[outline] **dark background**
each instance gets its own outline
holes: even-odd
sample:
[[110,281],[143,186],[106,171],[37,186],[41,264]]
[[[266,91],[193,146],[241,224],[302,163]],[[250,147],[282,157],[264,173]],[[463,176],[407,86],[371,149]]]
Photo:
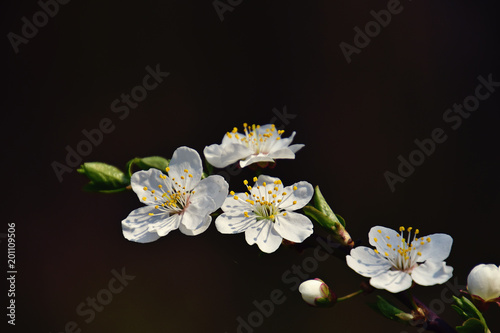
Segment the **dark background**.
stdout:
[[[498,13],[495,1],[402,1],[403,10],[348,63],[339,48],[341,42],[353,43],[355,25],[361,27],[373,19],[369,11],[386,9],[388,1],[243,1],[225,14],[222,22],[210,1],[176,1],[74,1],[60,6],[59,11],[16,55],[7,37],[2,41],[6,56],[2,104],[3,178],[4,199],[2,233],[7,233],[7,223],[16,223],[17,276],[16,287],[16,332],[63,332],[67,322],[74,321],[83,332],[236,332],[238,315],[245,318],[256,308],[252,302],[268,299],[272,289],[283,290],[286,299],[254,332],[316,332],[322,330],[346,332],[418,332],[378,316],[364,304],[376,296],[358,297],[330,309],[309,308],[280,276],[312,254],[312,249],[301,254],[283,247],[271,255],[259,255],[258,249],[247,245],[243,236],[220,235],[212,225],[204,234],[190,238],[176,231],[151,244],[130,243],[122,237],[120,221],[132,210],[141,206],[133,193],[106,195],[82,192],[86,180],[75,172],[65,173],[60,183],[50,163],[65,163],[66,145],[75,148],[84,137],[81,131],[96,128],[104,117],[112,120],[115,128],[83,161],[104,161],[121,167],[134,156],[161,155],[170,158],[176,148],[185,144],[201,153],[206,144],[219,143],[224,133],[245,122],[267,124],[279,109],[295,116],[285,127],[285,136],[297,130],[295,142],[306,144],[294,161],[280,161],[271,174],[279,177],[287,184],[303,179],[320,186],[335,211],[346,218],[350,234],[366,243],[368,229],[374,225],[419,227],[423,234],[445,232],[455,239],[449,261],[460,284],[465,285],[468,272],[478,263],[499,263],[498,240],[500,206],[498,161],[500,91],[494,93],[455,131],[442,120],[444,111],[475,92],[479,74],[499,82]],[[384,178],[384,171],[397,172],[399,154],[406,158],[416,147],[413,140],[428,138],[434,128],[442,128],[448,137],[404,183],[398,183],[393,194]],[[149,65],[171,74],[122,120],[109,108],[112,101],[141,83]],[[136,277],[88,324],[75,308],[107,286],[113,269]],[[341,296],[356,290],[363,279],[341,261],[331,256],[309,276],[322,278]],[[23,15],[30,19],[41,7],[34,1],[9,1],[2,3],[2,32],[21,34]],[[438,304],[445,286],[415,287],[414,294],[426,302]],[[485,315],[493,332],[499,329],[499,308],[490,308]],[[253,175],[248,169],[230,179],[231,189],[242,190],[241,181]],[[443,317],[454,325],[460,320],[448,305]]]

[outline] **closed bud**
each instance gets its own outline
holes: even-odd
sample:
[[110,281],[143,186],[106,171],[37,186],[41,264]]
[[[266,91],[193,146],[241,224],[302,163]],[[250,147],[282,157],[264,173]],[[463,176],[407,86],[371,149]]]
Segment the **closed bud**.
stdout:
[[304,301],[308,304],[312,306],[322,307],[326,307],[335,304],[337,298],[335,294],[330,292],[330,290],[326,283],[324,283],[321,279],[315,278],[317,279],[308,280],[301,283],[299,287],[299,291],[301,294]]
[[473,299],[475,301],[480,304],[495,302],[500,305],[500,267],[493,264],[481,264],[474,267],[469,274],[467,280],[467,288]]

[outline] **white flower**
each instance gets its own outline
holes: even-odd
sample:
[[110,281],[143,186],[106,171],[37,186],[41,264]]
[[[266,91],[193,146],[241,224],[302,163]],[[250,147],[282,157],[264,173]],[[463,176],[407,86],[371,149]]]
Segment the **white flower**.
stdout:
[[375,225],[369,232],[369,243],[377,248],[375,250],[362,246],[354,248],[346,258],[348,266],[363,276],[370,277],[370,284],[375,288],[387,290],[394,293],[400,292],[411,287],[413,281],[420,285],[427,286],[444,283],[451,278],[453,269],[444,262],[450,253],[453,240],[448,234],[434,234],[423,237],[417,237],[420,230],[416,229],[413,235],[413,240],[410,241],[412,228],[408,228],[408,238],[404,238],[405,227],[400,227],[400,234],[391,229]]
[[302,242],[313,233],[313,224],[307,217],[294,211],[304,207],[311,199],[314,191],[312,185],[304,181],[298,182],[291,186],[284,187],[278,178],[261,175],[258,179],[254,178],[255,184],[253,188],[248,185],[248,181],[243,181],[249,192],[235,194],[233,190],[222,205],[223,214],[218,217],[215,222],[218,231],[225,234],[232,234],[244,232],[246,240],[249,245],[257,244],[261,251],[271,253],[277,250],[281,243],[283,238],[296,243]]
[[167,170],[168,176],[156,169],[151,168],[147,171],[140,171],[133,174],[131,178],[132,189],[146,206],[132,211],[126,219],[122,221],[123,234],[126,239],[141,243],[152,242],[178,228],[183,233],[187,235],[197,235],[205,231],[213,220],[209,214],[217,210],[223,203],[228,193],[228,184],[221,176],[210,176],[200,181],[202,174],[202,162],[198,153],[193,149],[186,147],[179,147],[174,153]]
[[474,297],[478,297],[485,302],[500,302],[500,267],[493,264],[480,264],[473,268],[469,274],[467,280],[467,288],[470,294]]
[[282,139],[283,130],[276,130],[275,125],[271,124],[261,126],[257,125],[248,126],[245,122],[244,126],[244,133],[238,133],[236,127],[225,135],[220,145],[215,144],[205,147],[204,154],[209,163],[218,168],[223,168],[240,160],[240,167],[242,168],[248,165],[259,162],[274,162],[275,159],[294,159],[296,152],[305,145],[299,144],[290,145],[295,135],[294,131],[289,138]]
[[315,306],[323,306],[330,305],[334,301],[329,289],[328,285],[320,279],[316,278],[314,279],[305,281],[301,283],[299,287],[299,291],[301,294],[304,301],[310,305]]

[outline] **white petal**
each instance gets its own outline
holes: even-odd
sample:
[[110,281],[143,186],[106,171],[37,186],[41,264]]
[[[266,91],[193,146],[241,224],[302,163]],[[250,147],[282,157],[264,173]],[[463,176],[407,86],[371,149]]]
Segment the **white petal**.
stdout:
[[[293,211],[304,207],[312,198],[314,193],[314,189],[312,185],[305,181],[301,181],[290,186],[286,186],[280,194],[280,195],[284,192],[287,194],[282,197],[283,201],[277,206],[281,209],[285,209],[289,211]],[[293,190],[295,186],[298,189]]]
[[481,264],[474,267],[469,274],[467,280],[467,288],[470,294],[475,295],[481,297],[484,301],[493,300],[500,297],[500,268],[493,264]]
[[[162,237],[166,235],[170,232],[179,228],[180,223],[181,219],[179,214],[175,214],[170,216],[154,226],[154,231],[155,229],[158,234],[158,235]],[[152,230],[152,228],[149,229]]]
[[228,194],[228,189],[229,185],[224,179],[224,178],[218,175],[214,175],[206,178],[200,181],[197,186],[193,189],[196,193],[192,196],[207,196],[213,199],[215,203],[215,210],[221,207],[225,200]]
[[351,250],[350,255],[346,256],[346,259],[348,266],[359,274],[365,277],[373,277],[381,274],[391,269],[392,265],[389,261],[379,255],[375,253],[373,249],[364,246],[360,246]]
[[205,157],[209,163],[218,168],[223,168],[249,156],[253,153],[253,151],[241,144],[231,143],[230,144],[222,145],[213,144],[209,146],[205,147],[204,152]]
[[309,280],[302,282],[299,286],[299,292],[301,293],[303,300],[307,303],[311,305],[316,305],[315,302],[316,298],[324,296],[321,291],[321,286],[324,282],[318,279],[311,279],[313,280]]
[[288,212],[286,216],[280,215],[276,216],[275,220],[274,229],[284,238],[288,240],[296,243],[300,243],[302,242],[313,233],[313,225],[311,221],[304,215],[292,212]]
[[184,234],[189,236],[193,236],[198,235],[202,233],[207,230],[211,223],[212,219],[211,215],[207,215],[205,219],[201,225],[196,229],[192,230],[191,229],[187,229],[182,223],[179,225],[179,230]]
[[[253,211],[253,206],[249,203],[243,200],[246,200],[246,195],[243,193],[236,193],[235,196],[232,195],[226,197],[225,201],[224,202],[221,207],[224,212],[233,211],[237,211],[243,214],[243,211],[249,211],[247,212]],[[240,199],[236,200],[234,197],[238,197]]]
[[[386,253],[384,252],[393,253],[392,249],[397,249],[397,245],[401,245],[401,238],[397,232],[392,229],[381,226],[375,226],[370,229],[369,234],[369,241],[370,245],[375,246],[380,253]],[[387,244],[391,244],[390,249]]]
[[386,272],[374,277],[370,278],[370,284],[374,287],[380,289],[385,289],[393,293],[397,293],[405,290],[411,287],[412,283],[412,279],[409,274],[401,271],[395,270],[390,270]]
[[294,132],[292,132],[291,136],[287,138],[283,138],[283,137],[279,140],[275,140],[272,151],[276,151],[289,146],[293,140],[296,134],[295,130]]
[[[417,241],[411,243],[415,247],[415,251],[421,252],[421,256],[418,257],[418,262],[423,262],[429,259],[438,262],[445,260],[450,254],[453,241],[452,237],[446,234],[440,233],[422,237]],[[428,242],[428,237],[432,241]],[[422,241],[424,244],[420,245]]]
[[[134,173],[131,178],[131,185],[133,190],[137,195],[140,201],[145,204],[150,205],[160,205],[164,202],[161,198],[161,196],[164,192],[164,190],[170,188],[170,179],[167,177],[165,180],[159,177],[165,175],[157,169],[152,168],[146,171],[139,171]],[[152,193],[153,189],[156,192]],[[160,184],[162,188],[159,187]],[[146,200],[142,199],[146,198]]]
[[[279,178],[269,176],[265,175],[260,175],[255,183],[254,187],[258,186],[262,186],[265,181],[266,185],[266,186],[270,184],[272,189],[275,185],[274,182],[277,181],[278,181],[281,183]],[[278,184],[281,185],[282,188],[283,186],[282,184]]]
[[260,154],[256,155],[251,155],[249,156],[245,159],[240,161],[240,167],[243,168],[251,164],[261,162],[274,162],[274,159],[269,156],[270,155],[264,154]]
[[245,217],[242,211],[230,211],[222,214],[218,216],[215,222],[218,231],[224,234],[234,234],[243,232],[256,223],[256,219],[254,215],[248,215],[251,217]]
[[295,158],[295,154],[288,148],[281,148],[281,149],[273,151],[268,154],[269,157],[273,159],[293,159]]
[[293,144],[295,145],[291,145],[288,147],[294,154],[306,145],[302,144]]
[[[175,181],[185,186],[187,191],[191,190],[197,185],[200,180],[203,171],[201,158],[197,152],[193,149],[186,147],[180,147],[175,150],[169,165],[170,171],[168,172],[171,179],[175,178]],[[193,177],[187,177],[190,173]],[[182,177],[186,178],[183,180],[180,178]],[[189,172],[185,172],[186,169]]]
[[275,231],[273,227],[273,223],[269,220],[262,220],[251,226],[245,231],[245,238],[248,244],[252,245],[256,243],[261,251],[267,253],[271,253],[276,251],[279,247],[282,241],[282,237]]
[[156,232],[149,232],[149,225],[152,223],[156,223],[162,220],[164,217],[158,215],[152,216],[148,214],[156,211],[153,207],[149,206],[145,206],[132,211],[128,216],[128,217],[121,222],[123,235],[128,240],[140,243],[147,243],[152,242],[156,240],[160,237]]
[[206,218],[207,215],[216,210],[214,201],[210,197],[204,196],[194,196],[190,201],[189,205],[181,215],[181,223],[186,228],[190,230],[194,230],[199,228]]
[[446,266],[446,263],[442,261],[437,262],[429,260],[415,268],[411,273],[411,276],[416,283],[423,286],[429,286],[437,284],[441,284],[449,280],[452,276],[453,268],[449,266]]

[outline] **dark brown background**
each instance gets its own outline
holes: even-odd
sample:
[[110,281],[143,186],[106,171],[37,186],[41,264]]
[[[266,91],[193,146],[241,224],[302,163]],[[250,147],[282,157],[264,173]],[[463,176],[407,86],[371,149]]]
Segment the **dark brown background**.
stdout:
[[[369,227],[378,224],[396,228],[400,225],[419,227],[424,234],[446,232],[455,239],[449,262],[462,285],[471,268],[480,262],[500,264],[498,252],[500,163],[498,159],[500,91],[494,94],[455,132],[441,119],[445,110],[474,92],[478,76],[491,74],[499,82],[498,13],[493,1],[402,1],[403,10],[348,65],[338,45],[343,41],[352,44],[355,26],[363,27],[372,18],[369,11],[385,9],[388,1],[244,1],[220,21],[210,1],[111,1],[71,1],[16,54],[4,37],[6,96],[2,99],[3,187],[5,194],[2,233],[7,232],[6,223],[17,223],[17,331],[62,332],[68,321],[75,321],[84,332],[236,332],[238,315],[246,318],[255,308],[252,302],[266,300],[273,289],[284,290],[286,299],[255,332],[316,332],[320,330],[347,332],[402,332],[406,328],[376,315],[364,304],[375,296],[359,297],[329,310],[309,308],[281,277],[283,273],[313,253],[298,254],[283,248],[271,255],[259,255],[258,249],[247,245],[243,236],[219,235],[213,225],[205,234],[190,238],[177,231],[149,245],[131,243],[122,238],[120,222],[132,210],[141,206],[133,194],[99,195],[80,191],[86,180],[75,172],[65,174],[61,184],[50,167],[53,161],[64,162],[66,145],[73,147],[84,138],[80,131],[95,128],[103,117],[112,119],[116,127],[84,161],[106,161],[121,166],[135,156],[162,155],[169,158],[177,146],[187,145],[201,152],[206,145],[219,142],[225,132],[244,123],[267,123],[273,116],[273,108],[297,115],[285,128],[287,134],[297,130],[296,143],[307,144],[294,161],[283,161],[271,172],[288,183],[304,179],[320,187],[336,212],[344,216],[353,237],[366,243]],[[414,140],[427,138],[435,127],[443,127],[449,138],[392,194],[383,176],[385,171],[396,172],[398,155],[406,156],[415,149]],[[158,65],[172,74],[122,121],[110,109],[110,102],[143,81],[146,66]],[[77,305],[106,287],[113,269],[123,268],[136,278],[88,325],[75,311]],[[323,278],[340,295],[355,291],[362,279],[342,262],[332,256],[310,276]],[[39,8],[35,1],[21,2],[11,0],[3,4],[2,32],[20,33],[23,16],[31,17]],[[445,286],[416,287],[414,293],[427,302],[439,297]],[[499,329],[499,308],[491,308],[486,315],[494,332]],[[231,188],[238,190],[244,177],[252,177],[248,169],[231,180]],[[458,323],[458,316],[448,308],[443,316],[452,323]]]

